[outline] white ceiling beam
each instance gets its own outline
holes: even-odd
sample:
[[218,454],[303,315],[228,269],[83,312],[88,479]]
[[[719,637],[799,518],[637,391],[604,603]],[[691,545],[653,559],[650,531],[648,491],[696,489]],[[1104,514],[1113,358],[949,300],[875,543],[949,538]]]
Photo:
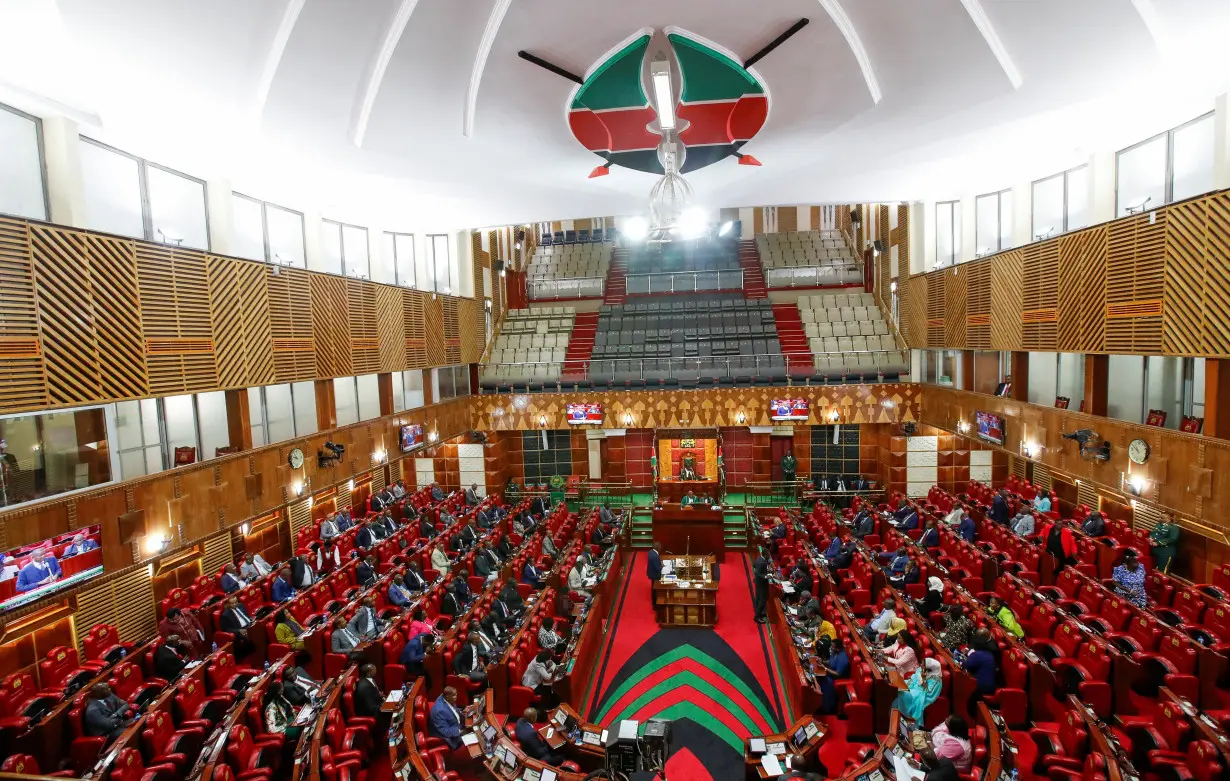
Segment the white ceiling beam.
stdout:
[[819,0],[820,4],[843,35],[860,68],[874,104],[878,104],[882,98],[882,93],[874,72],[869,56],[854,25],[846,14],[837,0]]
[[469,83],[463,116],[463,135],[467,138],[472,138],[478,94],[487,60],[512,0],[496,0],[490,15],[476,54]]
[[400,0],[391,18],[385,28],[381,45],[369,63],[363,83],[363,90],[359,95],[353,110],[350,134],[350,138],[355,146],[362,147],[372,111],[386,72],[410,18],[420,0]]
[[1160,12],[1154,0],[1132,0],[1132,4],[1145,26],[1160,54],[1167,55],[1169,41],[1166,35]]
[[271,87],[287,45],[303,8],[307,0],[287,0],[278,28],[275,32],[270,48],[266,55],[253,100],[253,113],[258,120],[262,115]]
[[1023,81],[1022,76],[981,5],[980,0],[961,0],[962,4],[1015,90],[1019,89]]

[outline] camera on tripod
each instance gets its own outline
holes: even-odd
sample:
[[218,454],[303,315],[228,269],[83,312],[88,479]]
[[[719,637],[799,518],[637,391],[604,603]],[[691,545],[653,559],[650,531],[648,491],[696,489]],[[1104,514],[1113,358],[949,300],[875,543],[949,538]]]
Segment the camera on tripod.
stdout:
[[334,463],[340,461],[344,455],[345,447],[330,440],[325,442],[323,448],[318,451],[318,466],[322,468],[330,466]]

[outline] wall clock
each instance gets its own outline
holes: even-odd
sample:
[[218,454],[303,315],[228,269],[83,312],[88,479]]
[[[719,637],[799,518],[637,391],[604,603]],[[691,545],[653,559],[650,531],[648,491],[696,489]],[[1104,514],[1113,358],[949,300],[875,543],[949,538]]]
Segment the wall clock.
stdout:
[[1145,440],[1137,438],[1131,441],[1128,446],[1128,456],[1132,462],[1139,465],[1144,463],[1148,460],[1151,450],[1149,445]]
[[299,448],[293,448],[288,455],[288,462],[291,467],[295,469],[298,469],[302,467],[304,463],[304,452]]

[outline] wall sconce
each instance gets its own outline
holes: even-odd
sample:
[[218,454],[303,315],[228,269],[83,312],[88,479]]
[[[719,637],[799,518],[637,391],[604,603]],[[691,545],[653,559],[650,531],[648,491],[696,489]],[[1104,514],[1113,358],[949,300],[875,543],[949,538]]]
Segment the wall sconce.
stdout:
[[1146,491],[1149,486],[1149,481],[1142,475],[1137,474],[1126,476],[1125,485],[1125,490],[1130,493],[1136,496],[1140,496]]
[[831,422],[836,423],[840,417],[840,412],[835,408],[828,413],[828,417]]
[[882,407],[886,409],[893,409],[895,406],[895,402],[890,399],[884,399],[881,403]]
[[349,479],[347,485],[347,490],[349,491],[353,491],[354,487],[354,479]]
[[165,551],[171,545],[171,538],[168,536],[160,536],[150,535],[145,538],[143,546],[147,554],[152,555],[156,555]]
[[631,427],[633,422],[633,418],[630,412],[625,412],[623,416],[623,421],[625,428]]
[[428,433],[428,441],[431,443],[435,443],[438,439],[438,433],[434,430]]
[[741,425],[745,424],[746,420],[746,416],[744,411],[740,410],[736,415],[735,419],[737,424]]
[[1024,456],[1028,458],[1032,458],[1038,455],[1042,449],[1040,445],[1034,442],[1024,442],[1021,446],[1021,451]]
[[247,536],[250,530],[250,525],[247,523],[245,523],[240,526],[239,530],[241,535]]
[[967,421],[963,420],[958,420],[957,425],[957,429],[958,433],[963,434],[967,434],[970,430],[970,425]]
[[297,481],[293,482],[291,486],[291,493],[296,496],[302,496],[305,488],[305,484],[301,481]]
[[373,453],[372,457],[374,462],[380,464],[384,463],[387,459],[387,451],[383,449],[379,449]]

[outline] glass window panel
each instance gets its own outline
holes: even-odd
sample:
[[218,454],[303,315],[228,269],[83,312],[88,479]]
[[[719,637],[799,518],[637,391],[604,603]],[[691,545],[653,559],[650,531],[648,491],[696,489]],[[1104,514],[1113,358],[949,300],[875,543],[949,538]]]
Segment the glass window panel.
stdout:
[[202,452],[201,460],[216,457],[216,449],[229,447],[230,441],[226,406],[225,391],[197,394],[197,409],[199,417],[199,427]]
[[1166,413],[1165,428],[1177,429],[1181,421],[1183,397],[1183,359],[1178,357],[1150,356],[1146,359],[1148,363],[1147,407],[1151,410],[1160,410]]
[[163,402],[164,420],[167,439],[167,451],[172,457],[173,464],[175,448],[190,447],[196,450],[197,460],[203,460],[198,446],[196,420],[192,395],[179,395],[181,396],[164,397]]
[[398,234],[394,237],[395,241],[397,284],[412,287],[416,286],[416,273],[414,243],[414,236],[407,234]]
[[309,435],[319,431],[314,382],[310,381],[293,383],[293,398],[295,429],[296,436],[301,437]]
[[1143,424],[1143,388],[1144,356],[1110,355],[1108,359],[1108,383],[1107,416],[1113,418]]
[[1087,165],[1073,169],[1065,173],[1066,185],[1066,217],[1065,228],[1069,231],[1076,230],[1086,227],[1090,224],[1090,190],[1089,169]]
[[43,220],[47,219],[43,169],[40,146],[40,124],[37,119],[0,106],[0,212],[17,216]]
[[350,226],[342,226],[342,232],[344,273],[349,276],[370,278],[370,271],[368,238],[367,229]]
[[146,462],[145,455],[143,450],[134,450],[119,453],[121,475],[122,479],[129,480],[144,476],[148,473],[146,469]]
[[1014,225],[1013,202],[1013,193],[1010,189],[999,193],[999,250],[1007,249],[1013,246],[1013,229]]
[[80,150],[87,229],[140,238],[145,236],[144,230],[139,165],[137,160],[98,145],[82,138]]
[[996,252],[999,247],[999,197],[997,193],[979,196],[976,200],[976,242],[975,247],[976,255],[981,256]]
[[145,444],[143,439],[140,415],[140,401],[135,401],[116,402],[117,440],[117,447],[121,450],[138,448]]
[[1117,216],[1126,216],[1130,207],[1136,210],[1157,208],[1165,204],[1165,195],[1167,156],[1167,136],[1164,134],[1130,149],[1119,152],[1117,158]]
[[382,252],[384,265],[386,269],[392,268],[394,271],[394,282],[400,284],[398,269],[398,262],[396,256],[395,235],[386,231],[382,237]]
[[380,417],[380,408],[378,374],[370,374],[357,377],[358,413],[360,420],[369,420]]
[[329,221],[322,221],[321,236],[321,255],[323,266],[321,270],[327,273],[341,274],[343,270],[342,261],[342,237],[340,225]]
[[416,250],[422,247],[423,251],[415,253],[415,264],[417,287],[421,290],[432,291],[436,290],[434,263],[433,258],[431,240],[427,237],[424,244],[415,244]]
[[359,421],[355,381],[355,377],[341,377],[333,379],[334,385],[336,422],[339,427],[353,424]]
[[143,440],[145,445],[158,445],[161,440],[161,433],[159,429],[159,416],[157,400],[152,398],[141,401],[141,422],[143,433]]
[[406,405],[404,389],[404,372],[392,372],[391,377],[393,404],[393,408],[394,412],[400,412],[406,410]]
[[944,266],[953,264],[954,254],[954,245],[953,222],[954,202],[942,202],[936,204],[936,261],[938,265]]
[[144,452],[145,459],[145,474],[156,474],[164,469],[161,448],[158,446],[151,446],[146,448]]
[[1032,220],[1031,235],[1036,241],[1040,237],[1057,235],[1064,231],[1064,174],[1057,175],[1034,182],[1032,186]]
[[1057,386],[1057,395],[1066,397],[1070,400],[1069,409],[1078,411],[1083,400],[1085,373],[1084,365],[1085,357],[1082,353],[1060,353]]
[[265,252],[263,206],[261,202],[232,192],[232,212],[234,233],[232,250],[235,256],[262,261],[266,259]]
[[415,409],[425,405],[425,396],[422,370],[407,370],[403,373],[405,404],[405,409]]
[[271,204],[265,204],[265,215],[269,244],[269,261],[300,268],[306,268],[304,245],[304,224],[302,214],[275,206]]
[[434,265],[436,285],[436,291],[451,295],[455,291],[450,282],[450,271],[449,244],[447,235],[434,235],[429,237],[431,242]]
[[107,437],[106,410],[101,407],[63,411],[0,418],[0,438],[5,444],[3,455],[4,479],[0,481],[0,506],[9,506],[107,482],[112,479]]
[[1028,357],[1028,377],[1027,400],[1031,403],[1047,406],[1053,405],[1057,395],[1058,363],[1057,354],[1053,352],[1029,352]]
[[466,396],[470,395],[470,376],[469,367],[464,365],[456,367],[455,380],[455,388],[458,396]]
[[1212,114],[1175,130],[1173,136],[1173,170],[1172,201],[1178,201],[1213,190],[1214,123]]
[[252,442],[253,447],[261,447],[269,443],[265,435],[264,418],[261,388],[249,388],[247,394]]
[[283,384],[264,387],[265,409],[268,428],[267,433],[268,442],[273,443],[293,439],[295,435],[294,405],[292,399],[291,388],[290,384]]
[[152,239],[191,248],[208,249],[209,245],[205,187],[205,183],[147,164],[146,171],[152,235]]

